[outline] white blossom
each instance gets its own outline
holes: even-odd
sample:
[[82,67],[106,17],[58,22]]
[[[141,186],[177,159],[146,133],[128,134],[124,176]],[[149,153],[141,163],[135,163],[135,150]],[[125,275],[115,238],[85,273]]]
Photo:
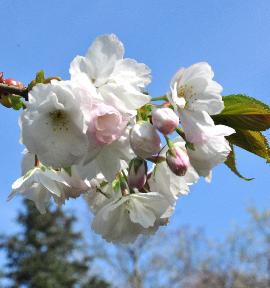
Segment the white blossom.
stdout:
[[229,143],[224,136],[228,136],[236,132],[235,130],[229,127],[222,125],[218,125],[214,128],[216,128],[216,132],[214,136],[207,138],[209,139],[200,145],[194,144],[194,150],[187,148],[188,153],[190,161],[192,165],[200,176],[208,177],[206,178],[211,179],[211,170],[219,164],[224,162],[227,158],[231,150]]
[[187,68],[183,68],[178,71],[174,76],[171,82],[171,87],[172,91],[170,99],[173,106],[177,109],[186,109],[192,111],[206,111],[209,115],[219,114],[223,110],[224,106],[221,95],[222,89],[221,85],[213,80],[214,74],[211,67],[208,63],[204,62],[194,64]]
[[134,241],[139,234],[152,234],[156,222],[166,210],[168,206],[168,203],[165,198],[158,193],[154,192],[150,192],[148,193],[136,193],[114,199],[99,210],[94,219],[92,225],[93,230],[105,239],[110,242],[128,243]]
[[219,114],[224,109],[224,104],[221,95],[222,87],[216,82],[212,80],[214,75],[212,70],[208,63],[202,62],[193,65],[187,68],[180,69],[174,76],[171,82],[171,93],[167,94],[169,100],[173,106],[176,112],[178,112],[182,126],[186,135],[186,139],[190,142],[199,144],[203,142],[208,136],[205,132],[206,129],[213,127],[212,120],[209,115]]
[[57,200],[63,197],[63,193],[66,188],[70,188],[70,186],[65,180],[60,173],[53,170],[50,170],[43,167],[36,167],[33,169],[28,171],[25,176],[23,176],[15,181],[12,186],[12,191],[7,200],[11,200],[15,195],[20,194],[26,198],[33,201],[39,211],[43,214],[46,212],[46,208],[49,202],[51,197],[53,197]]
[[112,105],[120,111],[120,112],[135,115],[137,109],[150,101],[151,97],[143,93],[145,86],[150,83],[151,79],[150,70],[145,64],[139,63],[132,59],[124,59],[124,46],[114,34],[99,36],[91,45],[85,57],[77,56],[72,62],[70,68],[71,79],[76,78],[78,74],[85,73],[96,88],[106,103]]
[[21,134],[21,142],[26,145],[27,149],[33,154],[37,154],[39,160],[46,165],[57,167],[68,167],[75,163],[79,162],[88,150],[88,138],[86,134],[88,128],[89,114],[85,112],[91,110],[91,96],[88,91],[76,86],[72,81],[56,81],[50,84],[38,84],[29,92],[29,102],[26,110],[22,113],[20,118]]

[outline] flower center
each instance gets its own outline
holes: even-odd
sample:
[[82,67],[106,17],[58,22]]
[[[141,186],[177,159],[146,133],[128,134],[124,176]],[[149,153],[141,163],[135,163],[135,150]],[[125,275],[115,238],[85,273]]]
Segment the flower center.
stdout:
[[[64,131],[62,130],[68,131],[69,129],[69,120],[67,114],[63,111],[59,110],[55,110],[57,111],[51,112],[49,114],[49,118],[50,116],[51,123],[53,127],[53,131]],[[48,124],[48,123],[49,122],[45,123]]]
[[180,86],[180,89],[179,87],[177,95],[180,99],[180,97],[184,97],[185,99],[185,95],[186,91],[185,93],[185,88],[186,84],[185,86]]
[[186,102],[185,107],[186,107],[192,104],[197,100],[196,97],[197,93],[194,91],[194,87],[192,85],[188,85],[184,84],[179,87],[177,91],[177,96],[180,98],[184,98]]

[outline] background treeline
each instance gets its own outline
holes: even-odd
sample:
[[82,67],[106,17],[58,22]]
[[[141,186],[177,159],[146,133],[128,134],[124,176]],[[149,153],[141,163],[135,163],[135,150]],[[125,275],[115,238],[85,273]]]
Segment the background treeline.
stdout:
[[76,221],[75,216],[58,208],[50,207],[50,213],[41,216],[29,201],[24,201],[24,211],[19,213],[17,221],[21,228],[20,233],[14,235],[1,237],[1,248],[6,257],[6,262],[1,269],[1,287],[23,287],[40,288],[63,287],[67,288],[86,287],[126,287],[134,288],[147,287],[204,288],[270,288],[270,210],[259,211],[254,208],[247,209],[251,219],[246,226],[237,228],[221,241],[215,241],[207,237],[202,230],[194,230],[187,226],[180,227],[178,230],[164,229],[151,238],[141,237],[133,245],[110,245],[93,234],[83,239],[82,234],[73,228]]

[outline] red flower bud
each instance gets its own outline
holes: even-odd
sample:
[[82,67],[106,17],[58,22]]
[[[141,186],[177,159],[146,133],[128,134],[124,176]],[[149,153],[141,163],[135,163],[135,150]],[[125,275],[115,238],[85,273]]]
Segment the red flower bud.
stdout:
[[178,176],[183,176],[186,174],[189,164],[189,158],[186,152],[178,146],[174,145],[175,146],[171,149],[167,151],[166,157],[166,161],[171,171]]
[[128,183],[129,187],[134,188],[140,189],[145,185],[147,178],[147,165],[145,160],[139,158],[136,158],[132,159],[129,166]]
[[9,79],[6,79],[2,82],[7,85],[16,87],[21,89],[24,88],[24,84],[23,83],[12,78],[7,78]]

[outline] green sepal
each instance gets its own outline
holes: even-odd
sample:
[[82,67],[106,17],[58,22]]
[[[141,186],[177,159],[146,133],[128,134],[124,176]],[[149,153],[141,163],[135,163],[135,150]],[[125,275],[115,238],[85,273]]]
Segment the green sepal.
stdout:
[[155,106],[149,103],[146,104],[137,110],[137,121],[146,121],[148,122],[151,117],[151,113],[154,107]]
[[20,96],[12,95],[10,98],[11,104],[13,109],[16,110],[25,109],[26,107],[25,103],[23,101]]
[[116,193],[120,191],[121,187],[120,180],[120,178],[116,178],[114,181],[113,179],[112,186],[113,189],[115,193],[116,191]]
[[36,85],[40,83],[44,83],[45,79],[45,75],[44,70],[41,70],[37,72],[36,75],[35,79],[31,81],[28,85],[27,89],[29,90],[27,91],[31,91],[35,85]]

